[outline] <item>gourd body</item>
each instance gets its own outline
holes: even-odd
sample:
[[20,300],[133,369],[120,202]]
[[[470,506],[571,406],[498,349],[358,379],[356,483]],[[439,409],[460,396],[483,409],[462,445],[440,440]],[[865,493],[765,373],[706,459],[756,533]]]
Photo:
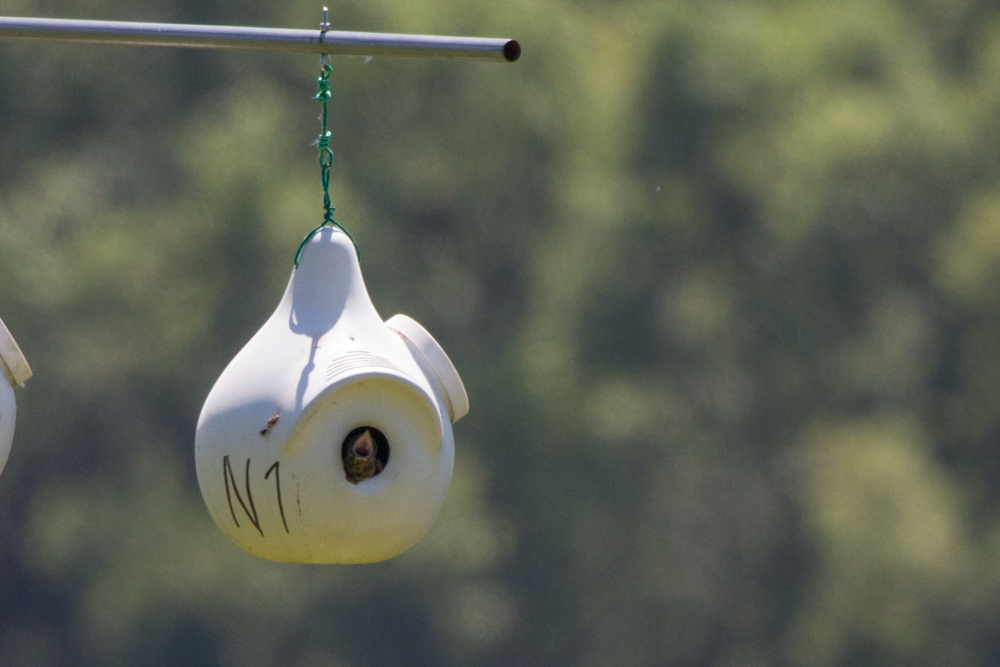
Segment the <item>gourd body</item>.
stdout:
[[6,464],[13,439],[16,416],[16,405],[13,386],[9,383],[0,369],[0,472],[2,472]]
[[2,320],[0,320],[0,472],[2,472],[8,459],[13,439],[16,417],[16,404],[14,390],[15,386],[22,385],[33,375],[28,363],[13,337]]
[[[344,233],[325,227],[307,242],[277,310],[225,369],[207,398],[198,423],[195,445],[198,482],[213,519],[231,540],[251,554],[273,561],[313,563],[360,563],[384,560],[404,552],[427,532],[443,505],[453,468],[452,400],[427,358],[404,337],[381,321],[366,291],[354,247]],[[341,448],[348,434],[365,425],[385,435],[389,448],[384,468],[377,475],[355,484],[346,478]]]

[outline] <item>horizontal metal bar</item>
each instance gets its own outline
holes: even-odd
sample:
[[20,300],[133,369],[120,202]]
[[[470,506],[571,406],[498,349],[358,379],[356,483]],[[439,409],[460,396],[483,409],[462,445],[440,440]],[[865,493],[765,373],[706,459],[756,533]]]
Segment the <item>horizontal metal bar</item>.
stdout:
[[0,39],[25,39],[179,47],[232,49],[320,54],[374,56],[514,62],[520,55],[520,46],[516,40],[483,38],[377,33],[220,26],[5,17],[0,17]]

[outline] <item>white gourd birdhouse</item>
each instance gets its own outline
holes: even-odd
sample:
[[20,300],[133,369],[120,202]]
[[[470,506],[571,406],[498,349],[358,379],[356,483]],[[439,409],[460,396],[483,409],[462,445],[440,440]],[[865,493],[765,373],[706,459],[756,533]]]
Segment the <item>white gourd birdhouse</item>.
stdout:
[[[195,444],[198,482],[211,515],[223,532],[243,550],[267,560],[306,563],[370,563],[394,557],[415,544],[433,524],[444,502],[453,468],[454,444],[451,424],[468,412],[468,399],[459,375],[443,350],[417,322],[400,314],[383,323],[366,292],[355,248],[346,234],[325,226],[308,240],[276,311],[228,365],[207,397],[198,422]],[[360,460],[361,472],[351,472]]]
[[32,372],[25,358],[13,337],[0,319],[0,473],[4,468],[8,458],[13,439],[16,417],[16,404],[14,392],[14,387],[22,384],[31,377]]

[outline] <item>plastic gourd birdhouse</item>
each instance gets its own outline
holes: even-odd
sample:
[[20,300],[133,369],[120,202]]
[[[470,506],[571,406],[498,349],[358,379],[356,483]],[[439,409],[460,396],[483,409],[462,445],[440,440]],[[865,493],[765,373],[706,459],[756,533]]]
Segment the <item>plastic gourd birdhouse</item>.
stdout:
[[468,399],[459,375],[440,346],[417,322],[400,314],[383,323],[367,294],[355,249],[347,234],[324,226],[306,242],[277,310],[228,365],[207,397],[198,424],[195,443],[197,475],[204,498],[215,522],[234,543],[253,555],[273,561],[311,563],[365,563],[389,559],[414,545],[431,527],[444,502],[453,468],[454,446],[451,424],[468,412]]
[[32,372],[16,342],[1,319],[0,322],[0,473],[6,465],[13,439],[16,417],[16,404],[14,392],[14,387],[22,384],[31,377]]

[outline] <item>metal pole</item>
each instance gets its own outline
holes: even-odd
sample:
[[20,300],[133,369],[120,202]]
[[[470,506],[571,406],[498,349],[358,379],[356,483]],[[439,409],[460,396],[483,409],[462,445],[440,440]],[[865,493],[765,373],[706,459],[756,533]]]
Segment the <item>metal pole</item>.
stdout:
[[234,49],[262,51],[341,55],[378,56],[513,62],[520,57],[520,46],[516,40],[463,37],[377,33],[197,25],[0,17],[0,39],[21,39],[54,40],[95,43],[117,43],[134,45]]

